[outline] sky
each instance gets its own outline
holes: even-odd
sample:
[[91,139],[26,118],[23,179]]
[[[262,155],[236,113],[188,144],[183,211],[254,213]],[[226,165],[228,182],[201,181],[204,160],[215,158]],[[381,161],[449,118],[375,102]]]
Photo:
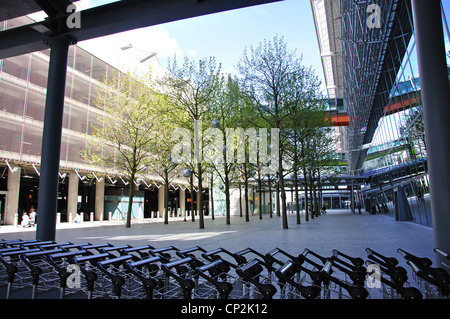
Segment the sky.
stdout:
[[[158,60],[163,67],[167,69],[168,59],[173,60],[175,53],[179,61],[186,56],[195,60],[212,56],[216,58],[217,63],[222,63],[222,71],[237,74],[236,66],[242,56],[245,47],[256,46],[265,39],[271,40],[277,35],[284,38],[289,50],[296,50],[298,56],[302,55],[304,66],[312,66],[322,83],[324,89],[324,78],[317,39],[309,0],[285,0],[277,2],[212,14],[129,31],[105,37],[79,42],[78,45],[107,62],[117,67],[123,66],[130,57],[125,55],[118,48],[132,44],[135,48],[150,52],[156,52]],[[97,6],[117,0],[81,0],[76,3],[78,10],[86,9],[93,6]],[[450,0],[442,1],[446,15],[450,17]],[[446,44],[450,47],[448,39]]]
[[[289,50],[296,50],[298,56],[302,55],[304,65],[313,67],[321,80],[323,80],[323,74],[316,35],[309,0],[286,0],[278,2],[239,9],[167,23],[117,34],[112,36],[94,39],[77,43],[82,47],[97,55],[104,60],[111,58],[104,46],[118,41],[123,44],[131,43],[135,48],[151,52],[156,52],[159,61],[163,67],[167,66],[168,59],[172,60],[175,54],[179,60],[185,56],[196,60],[211,56],[215,57],[217,62],[222,64],[222,72],[237,73],[236,66],[246,46],[256,46],[265,39],[271,40],[277,35],[284,38]],[[97,6],[106,0],[81,0],[80,4],[84,8],[92,5]]]

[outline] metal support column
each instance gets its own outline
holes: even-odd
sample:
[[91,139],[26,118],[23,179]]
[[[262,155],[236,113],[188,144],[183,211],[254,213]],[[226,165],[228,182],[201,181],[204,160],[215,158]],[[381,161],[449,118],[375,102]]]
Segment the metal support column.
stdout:
[[44,119],[41,155],[41,169],[39,187],[38,216],[36,234],[36,239],[41,240],[55,240],[55,234],[59,176],[59,167],[62,127],[64,103],[64,96],[66,80],[66,74],[68,55],[68,48],[71,43],[67,38],[61,37],[51,39],[50,44],[50,60],[48,73],[47,90]]
[[[424,118],[427,147],[427,154],[430,182],[430,190],[434,239],[434,246],[450,253],[450,168],[449,164],[450,154],[450,126],[448,120],[450,116],[450,94],[444,43],[440,1],[436,0],[427,1],[419,0],[412,0],[416,43]],[[439,265],[443,260],[436,256],[436,261]]]

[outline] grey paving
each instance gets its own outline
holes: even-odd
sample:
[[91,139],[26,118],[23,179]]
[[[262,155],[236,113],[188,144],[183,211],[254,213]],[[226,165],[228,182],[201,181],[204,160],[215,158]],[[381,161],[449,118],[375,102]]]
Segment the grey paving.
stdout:
[[[333,249],[337,249],[349,255],[366,257],[365,248],[370,248],[385,255],[402,259],[396,250],[401,248],[413,254],[434,260],[432,228],[409,222],[400,222],[386,215],[353,214],[348,210],[331,210],[326,214],[306,222],[303,215],[300,225],[296,224],[295,214],[289,215],[289,229],[281,229],[281,217],[264,215],[261,221],[258,216],[251,216],[249,223],[239,216],[231,217],[231,225],[225,225],[225,217],[205,218],[205,229],[199,229],[197,219],[195,223],[189,219],[185,222],[181,219],[171,221],[166,225],[160,220],[150,220],[132,224],[132,228],[125,228],[124,224],[115,222],[72,224],[60,224],[56,231],[56,241],[79,243],[89,242],[94,244],[107,242],[116,245],[128,244],[132,246],[151,245],[157,248],[172,245],[180,249],[199,246],[207,250],[223,247],[233,252],[250,247],[263,253],[277,247],[298,255],[305,247],[323,255],[330,255]],[[0,229],[0,239],[35,239],[35,230],[3,225]]]

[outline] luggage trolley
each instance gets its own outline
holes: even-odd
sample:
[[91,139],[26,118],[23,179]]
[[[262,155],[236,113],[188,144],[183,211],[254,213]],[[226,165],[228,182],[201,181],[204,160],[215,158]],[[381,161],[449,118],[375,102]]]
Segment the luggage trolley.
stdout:
[[166,283],[166,275],[161,269],[161,264],[169,261],[160,256],[156,256],[128,263],[126,265],[130,271],[140,282],[142,286],[143,292],[144,292],[142,296],[138,296],[138,298],[157,299],[161,299],[165,297]]
[[193,257],[187,257],[182,259],[181,259],[162,264],[162,268],[166,275],[165,290],[163,297],[163,299],[191,299],[197,297],[194,295],[193,297],[193,291],[196,286],[193,279],[196,274],[192,266],[193,262],[197,267],[198,263],[193,261]]
[[19,251],[15,249],[11,251],[7,251],[0,254],[0,262],[4,267],[6,272],[7,282],[7,289],[5,298],[10,299],[13,288],[19,289],[29,287],[32,277],[28,267],[27,266],[20,257],[22,253],[27,253],[41,251],[39,248],[28,249],[24,249],[19,247]]
[[[387,273],[391,278],[391,280],[388,280],[380,274],[377,275],[377,280],[380,282],[382,290],[382,294],[381,298],[386,299],[396,299],[400,298],[407,299],[422,299],[422,293],[418,289],[414,287],[404,286],[405,280],[402,274],[394,273],[390,270],[376,264],[381,269],[382,273]],[[369,270],[370,268],[369,275],[375,272],[375,268],[369,266],[373,264],[373,263],[369,261],[366,262]],[[373,293],[373,291],[371,288],[371,298],[376,298]],[[387,291],[386,286],[390,287],[391,291]]]
[[[448,260],[450,260],[450,255],[442,250],[438,248],[434,248],[434,252],[438,254],[443,256],[444,257]],[[442,262],[442,266],[443,264],[446,268],[450,269],[450,264],[446,263],[447,262]]]
[[266,267],[266,263],[256,258],[245,264],[240,266],[236,269],[236,273],[243,279],[244,283],[243,287],[243,291],[241,299],[272,299],[277,292],[276,287],[272,283],[272,278],[270,277],[271,271]]
[[79,268],[82,274],[80,287],[82,292],[86,293],[88,299],[99,298],[104,297],[109,295],[112,288],[111,283],[106,276],[96,265],[101,261],[116,257],[108,253],[101,253],[90,255],[77,257],[73,259],[74,263],[79,266]]
[[[218,259],[203,266],[197,267],[195,270],[197,274],[206,280],[203,284],[207,292],[202,295],[203,298],[214,299],[229,299],[231,291],[239,291],[239,286],[242,291],[242,282],[238,276],[230,271],[237,266],[223,259]],[[236,297],[233,294],[232,297]]]
[[48,261],[47,257],[52,254],[64,252],[63,248],[55,248],[55,249],[35,251],[36,252],[26,252],[21,254],[20,257],[27,266],[31,274],[32,284],[32,290],[31,299],[35,299],[38,288],[42,291],[46,291],[52,289],[59,288],[59,277],[57,272],[51,265]]
[[420,291],[424,294],[426,299],[440,299],[449,297],[450,289],[450,276],[445,269],[438,267],[432,267],[432,261],[425,257],[419,257],[409,253],[399,248],[397,251],[407,260],[406,262],[411,268],[413,272],[413,279]]
[[[369,291],[370,291],[371,298],[390,299],[397,299],[401,298],[410,299],[417,299],[421,298],[421,294],[418,294],[415,289],[410,289],[410,284],[408,280],[408,273],[406,269],[399,265],[397,258],[385,256],[369,248],[366,248],[367,256],[369,260],[366,261],[368,272],[368,279],[373,286]],[[389,276],[390,280],[386,279],[385,276]]]
[[303,285],[302,280],[299,280],[299,276],[302,269],[304,268],[290,260],[286,262],[283,266],[276,270],[275,273],[278,278],[278,284],[281,290],[280,297],[282,299],[297,299],[301,298],[308,299],[315,299],[320,296],[321,289],[320,284],[312,284],[307,286]]
[[123,255],[118,257],[104,260],[97,263],[97,267],[103,272],[110,281],[112,290],[110,297],[118,299],[122,297],[133,299],[142,298],[142,286],[138,279],[132,274],[126,264],[130,262],[141,260],[132,255]]
[[[333,260],[329,259],[325,263],[321,271],[322,274],[332,282],[338,286],[329,285],[327,290],[326,296],[331,299],[349,299],[347,298],[356,299],[366,299],[369,295],[368,291],[362,286],[353,284],[339,278],[335,275],[332,275],[332,267],[335,265]],[[344,289],[347,293],[346,295],[342,289]],[[334,289],[337,288],[337,291]]]
[[57,273],[59,277],[60,293],[60,299],[63,299],[66,295],[67,289],[69,289],[71,294],[74,294],[80,291],[81,285],[81,273],[77,274],[74,279],[70,283],[68,286],[68,281],[73,271],[77,271],[79,269],[77,265],[75,265],[74,258],[93,254],[87,250],[80,249],[80,250],[71,251],[58,253],[56,254],[51,254],[47,256],[48,262],[53,266]]

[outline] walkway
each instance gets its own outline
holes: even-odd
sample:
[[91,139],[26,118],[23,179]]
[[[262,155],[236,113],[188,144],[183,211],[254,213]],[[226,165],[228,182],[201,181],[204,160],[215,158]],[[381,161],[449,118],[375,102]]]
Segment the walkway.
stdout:
[[[276,216],[270,218],[266,214],[261,221],[258,216],[251,216],[249,223],[243,218],[232,216],[230,225],[225,225],[225,217],[205,218],[205,229],[198,229],[198,218],[194,224],[191,220],[171,220],[167,226],[160,220],[145,221],[132,224],[131,228],[125,228],[124,224],[102,222],[75,224],[58,224],[55,241],[79,243],[89,242],[94,244],[108,242],[115,245],[128,244],[132,246],[151,245],[157,248],[172,245],[180,249],[196,246],[200,246],[207,250],[223,247],[233,252],[250,247],[263,253],[267,252],[276,247],[283,249],[293,254],[299,254],[306,248],[328,257],[333,249],[337,249],[349,255],[367,257],[364,249],[368,247],[385,255],[403,260],[396,250],[401,248],[413,254],[434,260],[432,228],[409,222],[399,222],[386,215],[353,214],[348,210],[330,210],[327,214],[306,222],[302,215],[302,224],[297,225],[295,214],[289,215],[289,229],[285,230],[281,229],[281,218]],[[0,239],[35,239],[35,229],[7,226],[0,226]]]

